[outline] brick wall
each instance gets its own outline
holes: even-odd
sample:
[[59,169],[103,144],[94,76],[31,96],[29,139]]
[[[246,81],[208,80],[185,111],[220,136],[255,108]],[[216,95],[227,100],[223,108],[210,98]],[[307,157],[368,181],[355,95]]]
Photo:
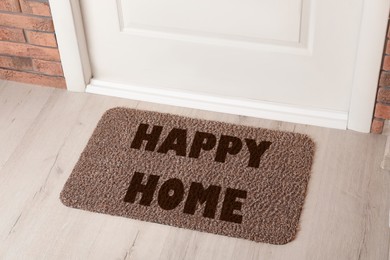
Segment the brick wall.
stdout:
[[60,88],[67,88],[64,79],[52,20],[48,0],[0,0],[0,79],[3,79],[35,84]]

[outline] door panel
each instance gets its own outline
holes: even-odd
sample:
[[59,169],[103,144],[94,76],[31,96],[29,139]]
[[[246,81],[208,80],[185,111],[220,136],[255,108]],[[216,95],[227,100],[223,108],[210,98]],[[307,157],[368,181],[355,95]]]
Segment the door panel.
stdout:
[[348,111],[358,42],[363,0],[246,0],[242,1],[232,0],[221,1],[191,0],[147,0],[89,1],[83,0],[81,2],[91,62],[94,78],[104,81],[133,85],[149,86],[159,89],[171,89],[246,100],[263,101],[337,111]]
[[302,4],[301,0],[218,0],[211,1],[207,0],[167,0],[163,1],[159,0],[119,0],[119,17],[123,22],[123,29],[127,30],[138,29],[152,31],[193,35],[197,35],[207,37],[235,39],[248,39],[259,40],[266,39],[298,43],[300,39],[300,26],[302,11]]

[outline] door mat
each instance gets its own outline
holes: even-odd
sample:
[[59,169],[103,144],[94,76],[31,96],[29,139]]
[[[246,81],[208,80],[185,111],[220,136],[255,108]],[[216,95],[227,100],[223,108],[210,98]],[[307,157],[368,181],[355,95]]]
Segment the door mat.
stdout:
[[121,108],[114,108],[107,111],[102,117],[60,195],[61,201],[67,206],[90,211],[120,216],[201,231],[274,244],[284,244],[294,239],[296,235],[300,216],[306,194],[314,152],[314,142],[306,135],[190,118],[160,113]]

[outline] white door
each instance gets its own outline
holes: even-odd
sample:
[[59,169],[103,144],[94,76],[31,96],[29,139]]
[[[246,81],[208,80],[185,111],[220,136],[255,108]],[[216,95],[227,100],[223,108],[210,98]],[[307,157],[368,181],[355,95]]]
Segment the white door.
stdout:
[[80,0],[93,76],[93,80],[87,90],[91,92],[207,109],[339,128],[346,128],[359,42],[359,36],[365,0],[136,0],[94,1]]

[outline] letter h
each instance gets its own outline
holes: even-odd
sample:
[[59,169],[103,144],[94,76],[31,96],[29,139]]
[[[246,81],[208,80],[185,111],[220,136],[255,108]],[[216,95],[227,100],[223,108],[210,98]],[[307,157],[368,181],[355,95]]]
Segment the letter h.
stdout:
[[155,148],[157,144],[163,128],[162,126],[153,126],[152,130],[150,134],[146,133],[149,126],[148,124],[140,124],[138,128],[137,132],[132,142],[131,147],[132,148],[136,149],[140,149],[141,145],[142,145],[143,141],[147,141],[147,143],[145,147],[145,150],[150,151],[154,151]]
[[154,193],[159,180],[160,176],[154,175],[150,175],[148,179],[146,184],[142,184],[142,181],[145,174],[139,172],[135,172],[132,179],[124,199],[125,202],[131,203],[135,203],[135,200],[138,192],[142,194],[141,201],[138,203],[145,206],[150,206],[151,202],[152,202]]

